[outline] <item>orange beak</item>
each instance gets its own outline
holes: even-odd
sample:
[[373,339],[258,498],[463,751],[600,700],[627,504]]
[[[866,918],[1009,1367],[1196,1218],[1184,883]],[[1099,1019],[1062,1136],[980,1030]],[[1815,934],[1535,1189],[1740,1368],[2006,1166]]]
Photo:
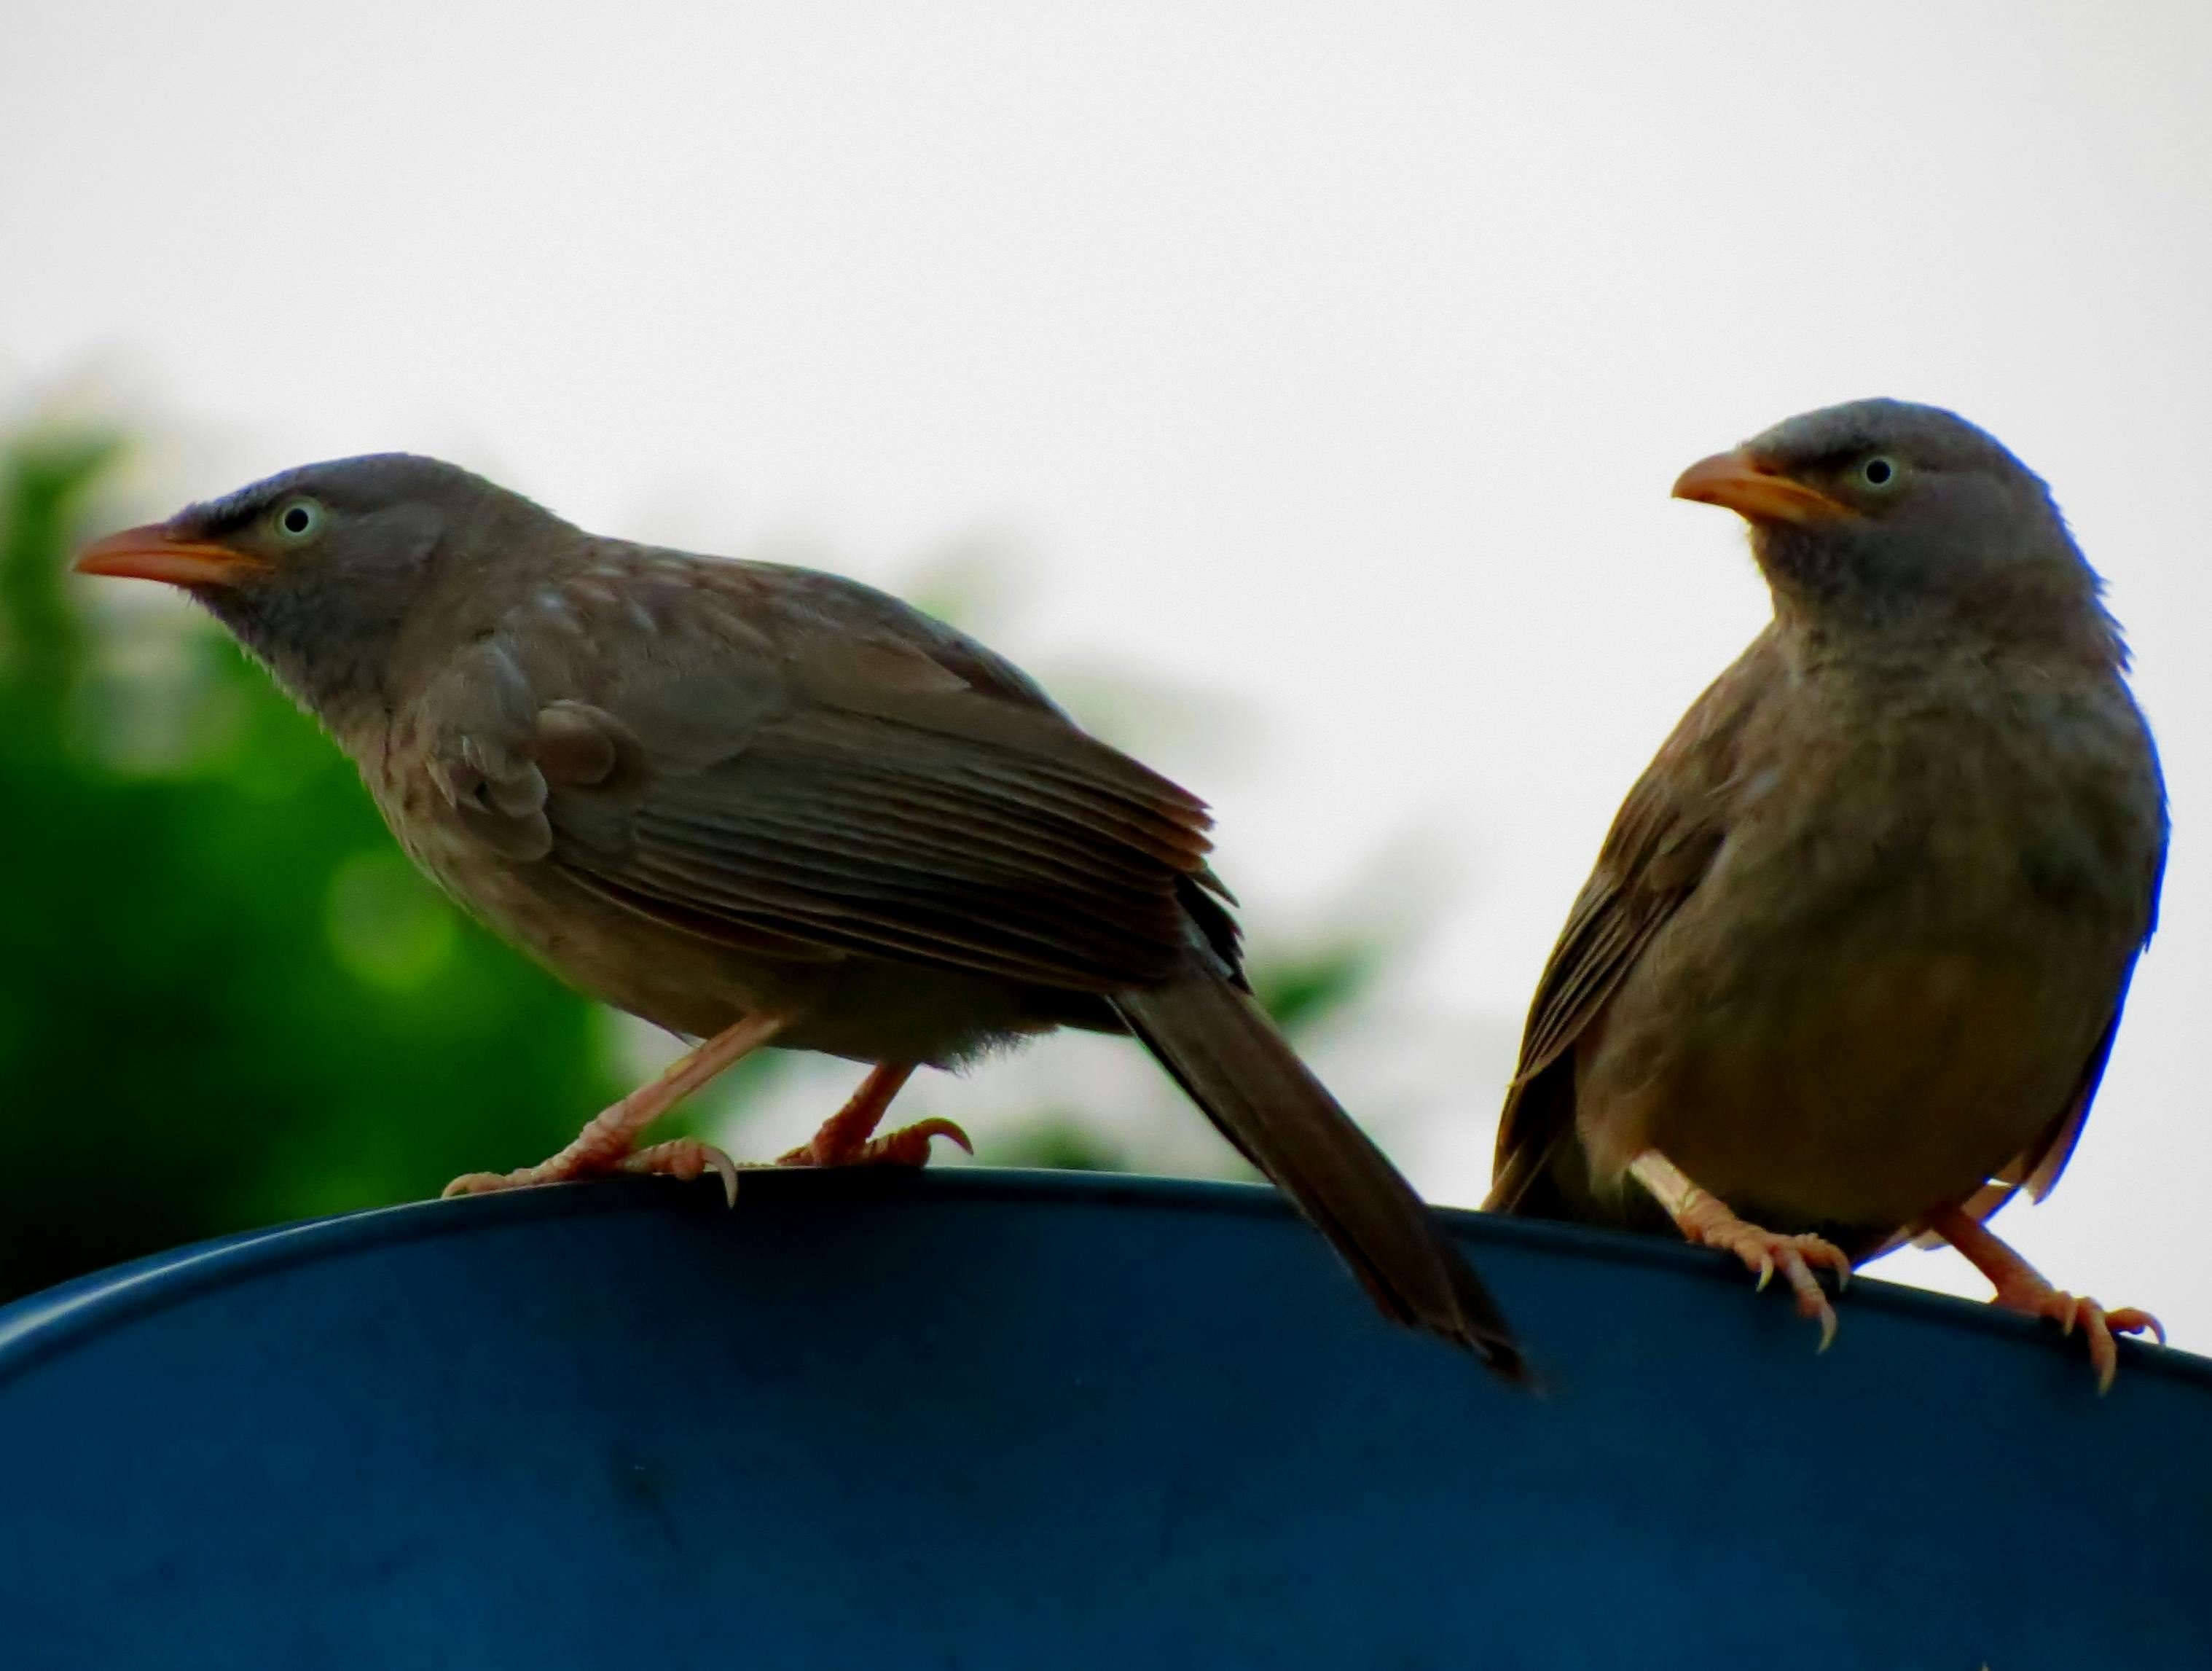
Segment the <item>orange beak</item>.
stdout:
[[72,566],[77,573],[157,580],[180,586],[234,586],[270,567],[263,561],[215,543],[176,538],[163,523],[124,530],[94,542],[82,551]]
[[1682,473],[1672,489],[1672,496],[1727,507],[1753,522],[1783,522],[1802,525],[1856,515],[1850,507],[1765,465],[1741,449],[1704,459]]

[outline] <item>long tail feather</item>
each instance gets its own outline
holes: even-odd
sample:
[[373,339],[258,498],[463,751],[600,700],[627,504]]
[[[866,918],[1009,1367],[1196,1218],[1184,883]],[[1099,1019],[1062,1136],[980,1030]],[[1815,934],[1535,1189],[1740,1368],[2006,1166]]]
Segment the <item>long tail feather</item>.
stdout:
[[1524,1382],[1528,1369],[1500,1307],[1413,1189],[1304,1065],[1250,996],[1195,957],[1185,971],[1158,987],[1115,996],[1113,1005],[1131,1029],[1226,1137],[1326,1235],[1385,1316],[1463,1346],[1509,1380]]

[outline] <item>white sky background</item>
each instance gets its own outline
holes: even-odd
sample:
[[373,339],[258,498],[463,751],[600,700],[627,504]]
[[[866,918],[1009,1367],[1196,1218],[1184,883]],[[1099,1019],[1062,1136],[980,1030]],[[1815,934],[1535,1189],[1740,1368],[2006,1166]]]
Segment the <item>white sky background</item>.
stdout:
[[[598,529],[732,550],[796,539],[895,586],[930,552],[981,539],[1014,552],[1018,593],[988,627],[998,647],[1075,692],[1098,669],[1174,693],[1182,718],[1146,752],[1216,803],[1223,864],[1259,929],[1294,932],[1358,880],[1425,925],[1388,1018],[1429,1054],[1323,1063],[1439,1199],[1477,1200],[1519,1012],[1617,802],[1684,706],[1754,631],[1767,607],[1733,518],[1666,497],[1682,465],[1801,409],[1877,392],[1949,404],[1991,428],[2052,482],[2139,653],[2138,689],[2163,742],[2178,830],[2161,936],[2143,968],[2097,1115],[2058,1196],[2002,1226],[2061,1283],[2161,1310],[2185,1345],[2212,1346],[2212,1281],[2198,1235],[2212,1115],[2196,1054],[2212,992],[2212,713],[2204,492],[2212,463],[2212,7],[2046,5],[895,4],[46,3],[0,22],[0,392],[12,404],[97,375],[198,447],[169,464],[155,510],[308,459],[398,447],[456,456]],[[922,1100],[974,1120],[1127,1046],[1075,1040]],[[1905,1255],[1881,1273],[1985,1292],[1950,1256]]]

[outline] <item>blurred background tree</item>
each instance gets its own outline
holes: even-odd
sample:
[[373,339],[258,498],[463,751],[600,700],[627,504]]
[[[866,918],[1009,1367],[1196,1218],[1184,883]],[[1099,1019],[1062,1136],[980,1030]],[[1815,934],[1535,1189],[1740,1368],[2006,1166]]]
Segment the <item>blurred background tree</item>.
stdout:
[[[390,839],[349,762],[217,630],[179,631],[173,617],[93,611],[65,572],[70,554],[102,517],[126,438],[95,426],[44,424],[0,442],[0,873],[9,886],[0,943],[0,1299],[179,1243],[283,1220],[428,1196],[459,1171],[525,1164],[551,1151],[643,1070],[636,1036],[468,921],[414,871]],[[978,1127],[985,1158],[1011,1164],[1140,1169],[1148,1158],[1145,1133],[1056,1085],[1017,1126]],[[1255,985],[1285,1024],[1304,1033],[1353,1002],[1374,977],[1386,947],[1364,931],[1254,966]],[[744,1065],[690,1113],[724,1139],[793,1059],[771,1054]],[[1237,1170],[1224,1146],[1213,1169]]]

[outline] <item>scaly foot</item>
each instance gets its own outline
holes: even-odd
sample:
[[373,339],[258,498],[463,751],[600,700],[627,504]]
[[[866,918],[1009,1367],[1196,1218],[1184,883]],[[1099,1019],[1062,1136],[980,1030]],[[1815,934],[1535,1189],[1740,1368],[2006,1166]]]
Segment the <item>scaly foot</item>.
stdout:
[[735,1206],[739,1165],[722,1149],[692,1138],[670,1140],[628,1153],[597,1153],[577,1157],[565,1152],[540,1164],[501,1174],[483,1172],[464,1175],[447,1184],[443,1197],[491,1193],[620,1173],[668,1176],[688,1182],[712,1169],[721,1179],[727,1204]]
[[2118,1358],[2113,1334],[2149,1332],[2164,1346],[2166,1334],[2154,1316],[2133,1307],[2108,1310],[2092,1299],[2058,1290],[1980,1221],[1957,1206],[1937,1209],[1925,1222],[1993,1282],[1996,1291],[1991,1303],[2033,1317],[2050,1318],[2059,1322],[2063,1334],[2070,1335],[2077,1322],[2082,1328],[2097,1377],[2100,1395],[2108,1391],[2116,1376]]
[[913,1168],[923,1166],[928,1159],[930,1141],[936,1137],[948,1138],[972,1156],[973,1145],[959,1125],[945,1118],[930,1118],[875,1138],[842,1146],[823,1139],[831,1133],[828,1126],[813,1139],[779,1157],[776,1165],[793,1167],[895,1165]]
[[2151,1314],[2133,1307],[2108,1310],[2094,1299],[2060,1291],[2031,1271],[2027,1281],[2000,1285],[1991,1303],[2028,1316],[2047,1318],[2058,1322],[2063,1335],[2070,1335],[2077,1323],[2082,1328],[2101,1395],[2109,1390],[2116,1377],[2118,1357],[2113,1334],[2149,1332],[2164,1346],[2166,1335],[2160,1321]]
[[884,1164],[919,1167],[927,1163],[931,1139],[946,1136],[972,1155],[973,1146],[959,1126],[945,1119],[928,1119],[878,1138],[872,1136],[893,1099],[914,1072],[913,1064],[883,1063],[872,1070],[844,1105],[830,1116],[808,1142],[781,1155],[776,1164],[797,1168]]
[[1631,1165],[1630,1171],[1665,1209],[1688,1242],[1733,1252],[1758,1278],[1757,1288],[1763,1291],[1778,1268],[1791,1286],[1800,1315],[1820,1322],[1821,1352],[1832,1345],[1838,1325],[1833,1308],[1814,1273],[1814,1266],[1834,1271],[1839,1293],[1848,1284],[1851,1263],[1839,1248],[1819,1236],[1774,1232],[1741,1219],[1722,1201],[1694,1183],[1656,1149],[1643,1151]]
[[475,1172],[455,1178],[441,1192],[443,1197],[488,1193],[608,1175],[618,1171],[663,1173],[691,1179],[710,1166],[722,1176],[726,1198],[734,1204],[738,1170],[726,1152],[693,1139],[682,1139],[636,1150],[638,1134],[673,1105],[742,1057],[771,1041],[786,1024],[781,1016],[758,1014],[744,1018],[684,1055],[657,1078],[596,1115],[565,1149],[538,1165],[505,1173]]
[[1735,1255],[1759,1278],[1755,1288],[1763,1291],[1778,1268],[1793,1290],[1800,1315],[1820,1322],[1821,1352],[1832,1345],[1838,1326],[1832,1306],[1814,1273],[1814,1267],[1824,1267],[1836,1273],[1838,1291],[1847,1285],[1850,1268],[1849,1259],[1834,1244],[1818,1236],[1779,1234],[1742,1220],[1714,1197],[1703,1194],[1677,1222],[1688,1242],[1724,1249]]

